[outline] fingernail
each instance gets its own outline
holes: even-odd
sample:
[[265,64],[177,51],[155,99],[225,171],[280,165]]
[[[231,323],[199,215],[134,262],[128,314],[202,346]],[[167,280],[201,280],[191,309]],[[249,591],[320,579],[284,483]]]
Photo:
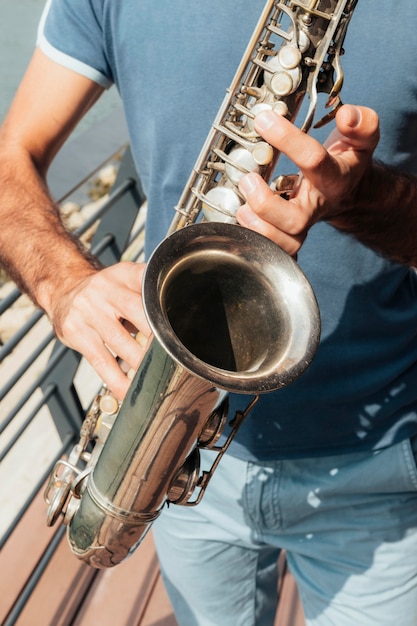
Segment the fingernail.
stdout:
[[360,123],[362,118],[362,115],[361,110],[354,106],[350,106],[350,117],[349,126],[353,128],[357,127]]
[[256,189],[256,182],[254,178],[251,174],[246,174],[248,175],[243,176],[239,182],[239,188],[242,193],[245,197],[248,195],[252,194]]
[[276,122],[277,114],[272,111],[262,111],[256,116],[255,120],[255,124],[256,130],[261,131],[259,132],[268,131],[272,127],[273,127]]
[[256,217],[247,205],[242,205],[239,209],[237,215],[238,221],[240,225],[248,227],[252,225],[257,221]]
[[136,335],[136,337],[135,338],[137,343],[143,348],[145,347],[148,341],[148,337],[143,333],[140,330]]

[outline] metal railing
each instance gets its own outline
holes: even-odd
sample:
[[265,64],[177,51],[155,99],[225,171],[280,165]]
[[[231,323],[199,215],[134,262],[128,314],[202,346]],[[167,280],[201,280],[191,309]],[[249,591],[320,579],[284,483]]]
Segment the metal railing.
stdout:
[[[44,485],[57,460],[70,451],[79,438],[79,430],[89,404],[100,385],[79,354],[67,348],[56,339],[43,311],[34,308],[33,314],[0,346],[0,499],[2,510],[0,517],[0,550],[2,549]],[[91,242],[91,250],[106,266],[125,258],[139,260],[143,252],[144,219],[140,211],[145,199],[131,156],[130,149],[126,148],[118,170],[117,178],[107,198],[76,232],[80,237],[94,226],[96,230]],[[8,626],[15,623],[60,541],[65,527],[60,527],[31,574],[5,622]],[[15,287],[0,303],[0,318],[18,309],[19,301],[25,297]],[[30,458],[32,454],[38,459],[34,464]],[[77,376],[82,378],[77,385]]]

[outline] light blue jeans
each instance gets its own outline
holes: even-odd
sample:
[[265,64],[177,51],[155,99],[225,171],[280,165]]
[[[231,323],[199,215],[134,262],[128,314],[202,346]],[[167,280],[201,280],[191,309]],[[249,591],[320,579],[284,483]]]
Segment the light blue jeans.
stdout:
[[248,463],[229,456],[221,461],[202,501],[197,507],[190,508],[173,505],[166,509],[154,525],[154,535],[165,583],[180,626],[272,626],[277,606],[277,559],[282,548],[286,550],[289,567],[297,583],[308,626],[417,626],[417,437],[376,453],[359,453],[321,458],[272,462],[260,464]]

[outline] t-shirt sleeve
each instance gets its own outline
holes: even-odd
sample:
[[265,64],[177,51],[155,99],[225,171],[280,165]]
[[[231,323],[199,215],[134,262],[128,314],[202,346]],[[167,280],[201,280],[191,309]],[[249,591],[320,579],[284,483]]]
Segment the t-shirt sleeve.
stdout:
[[105,88],[109,88],[113,83],[112,73],[106,58],[103,31],[100,18],[102,9],[102,2],[91,0],[47,0],[38,28],[37,45],[50,59],[94,81]]

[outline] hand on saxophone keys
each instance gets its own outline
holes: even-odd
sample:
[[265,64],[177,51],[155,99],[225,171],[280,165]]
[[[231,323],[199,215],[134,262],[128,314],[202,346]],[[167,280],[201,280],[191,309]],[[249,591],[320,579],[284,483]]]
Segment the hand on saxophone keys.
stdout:
[[137,369],[146,350],[150,331],[144,312],[142,300],[142,279],[145,265],[131,262],[122,262],[113,266],[92,272],[85,276],[77,276],[70,285],[64,285],[61,292],[55,296],[53,309],[48,311],[58,336],[66,345],[83,354],[112,393],[120,400],[124,398],[130,383],[128,371]]
[[[274,241],[290,254],[295,256],[306,238],[309,228],[318,221],[345,218],[349,221],[349,210],[360,205],[361,184],[371,168],[373,154],[379,139],[379,118],[373,110],[363,107],[344,105],[337,111],[335,128],[323,146],[311,136],[303,132],[283,117],[273,111],[262,111],[255,119],[256,130],[267,141],[291,160],[301,172],[297,182],[288,199],[274,192],[260,176],[254,173],[248,174],[241,179],[239,188],[247,201],[238,211],[237,218],[240,224],[259,232]],[[357,220],[357,209],[353,214]]]

